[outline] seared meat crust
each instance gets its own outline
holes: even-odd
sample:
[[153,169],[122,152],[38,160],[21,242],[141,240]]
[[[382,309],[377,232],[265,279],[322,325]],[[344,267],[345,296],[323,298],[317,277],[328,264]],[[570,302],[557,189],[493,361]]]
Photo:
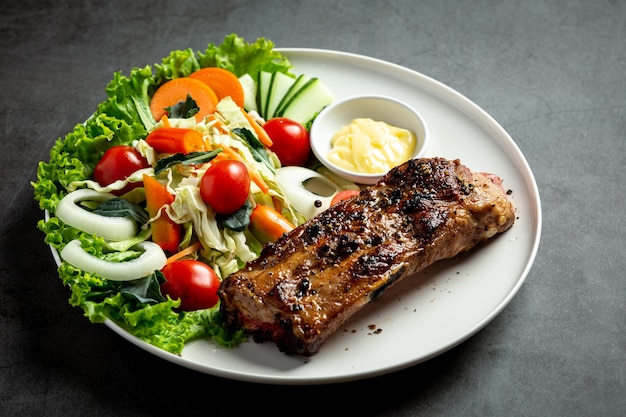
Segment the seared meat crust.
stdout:
[[307,356],[315,354],[330,335],[366,304],[376,298],[397,281],[413,274],[439,260],[450,258],[511,227],[514,222],[514,208],[502,188],[499,178],[489,174],[473,173],[458,161],[435,158],[412,160],[392,170],[375,185],[362,191],[357,197],[339,203],[283,236],[276,243],[266,245],[259,257],[223,281],[219,290],[221,310],[228,326],[245,328],[256,342],[273,341],[283,353]]

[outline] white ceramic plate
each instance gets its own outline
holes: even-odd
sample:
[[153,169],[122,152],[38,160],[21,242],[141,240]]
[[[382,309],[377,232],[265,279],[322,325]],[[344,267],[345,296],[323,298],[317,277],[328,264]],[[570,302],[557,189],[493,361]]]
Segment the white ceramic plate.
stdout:
[[517,208],[517,220],[512,229],[467,254],[434,265],[414,277],[405,279],[359,313],[325,343],[318,354],[310,358],[290,357],[283,354],[272,343],[258,344],[251,341],[233,349],[220,348],[207,339],[188,343],[181,356],[167,353],[132,336],[111,321],[106,321],[106,325],[123,337],[148,352],[179,365],[205,373],[230,379],[273,384],[312,384],[331,383],[362,379],[388,373],[420,363],[444,352],[464,341],[488,324],[513,298],[523,283],[532,265],[539,245],[541,230],[541,210],[538,189],[529,165],[513,140],[495,120],[475,104],[452,89],[424,75],[397,65],[364,56],[333,51],[305,49],[280,49],[294,66],[295,72],[320,77],[338,99],[357,94],[377,94],[395,97],[412,105],[421,113],[429,127],[431,137],[429,147],[425,155],[459,159],[472,170],[491,172],[503,177],[505,189],[512,190],[511,198]]

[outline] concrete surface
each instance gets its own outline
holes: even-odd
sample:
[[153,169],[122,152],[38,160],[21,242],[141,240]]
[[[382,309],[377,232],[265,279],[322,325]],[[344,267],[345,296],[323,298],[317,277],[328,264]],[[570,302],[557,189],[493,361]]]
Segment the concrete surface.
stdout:
[[[7,1],[0,4],[0,121],[2,145],[0,152],[0,416],[23,416],[286,415],[467,416],[620,416],[626,413],[625,215],[626,175],[626,2],[618,0],[348,1],[92,1]],[[372,56],[422,72],[458,90],[492,115],[513,137],[532,167],[541,193],[543,209],[543,235],[534,266],[517,296],[493,322],[465,343],[425,363],[381,377],[339,385],[296,387],[253,384],[218,378],[176,366],[136,348],[104,326],[92,324],[67,302],[69,294],[57,277],[53,260],[36,225],[41,216],[29,182],[35,179],[37,162],[48,158],[49,147],[95,110],[113,73],[157,62],[174,49],[202,50],[233,31],[248,40],[266,36],[278,46],[332,49]]]

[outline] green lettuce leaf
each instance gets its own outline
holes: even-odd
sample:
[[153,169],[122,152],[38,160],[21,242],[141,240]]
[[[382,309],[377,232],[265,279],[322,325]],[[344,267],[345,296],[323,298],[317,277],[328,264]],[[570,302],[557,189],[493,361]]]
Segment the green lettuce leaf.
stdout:
[[112,146],[125,144],[129,144],[135,139],[145,135],[145,130],[142,124],[136,123],[129,124],[125,120],[103,114],[96,114],[84,123],[76,125],[73,131],[66,135],[63,140],[58,139],[50,152],[50,158],[48,162],[39,162],[37,172],[37,181],[33,183],[35,199],[39,202],[41,208],[54,212],[57,203],[67,192],[68,185],[75,181],[79,181],[91,178],[95,166],[106,150]]
[[151,94],[162,84],[167,81],[173,79],[187,76],[201,68],[201,66],[195,53],[190,49],[172,51],[168,56],[163,58],[160,64],[155,64],[154,88]]
[[106,90],[108,98],[98,106],[96,114],[103,114],[123,120],[130,125],[138,123],[148,130],[152,128],[156,122],[152,116],[149,106],[150,96],[153,92],[151,89],[154,84],[154,80],[151,66],[146,66],[142,68],[133,68],[128,77],[121,74],[121,72],[116,72],[112,81],[107,85]]
[[232,332],[223,328],[218,303],[214,308],[189,312],[180,312],[176,310],[181,302],[167,298],[158,298],[151,276],[134,284],[138,287],[142,287],[145,292],[140,292],[127,283],[122,283],[106,280],[79,270],[63,262],[58,270],[60,278],[71,288],[70,304],[83,309],[85,315],[92,323],[103,323],[106,319],[110,319],[140,339],[173,354],[180,354],[186,342],[200,337],[209,337],[217,344],[227,347],[231,347],[246,340],[244,332],[240,330]]
[[241,37],[234,34],[227,35],[221,45],[217,47],[214,43],[209,44],[205,52],[198,52],[198,59],[201,67],[220,67],[230,71],[238,77],[248,73],[257,83],[260,71],[277,72],[282,72],[287,74],[294,75],[291,71],[293,67],[285,56],[274,49],[275,46],[273,42],[264,38],[259,38],[253,43],[248,43]]

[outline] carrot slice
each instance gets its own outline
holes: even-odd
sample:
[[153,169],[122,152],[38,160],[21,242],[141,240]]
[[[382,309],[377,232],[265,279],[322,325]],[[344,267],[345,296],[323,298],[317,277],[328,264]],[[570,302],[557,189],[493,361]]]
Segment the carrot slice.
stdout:
[[209,86],[216,94],[219,100],[229,96],[240,107],[244,107],[244,90],[238,78],[231,72],[225,69],[217,67],[209,67],[198,70],[189,75],[189,78],[200,80]]
[[163,127],[154,130],[146,137],[145,141],[159,153],[180,153],[187,154],[192,152],[205,150],[205,144],[202,135],[196,130],[184,128],[167,127]]
[[284,234],[293,229],[295,226],[280,213],[268,206],[259,204],[254,207],[250,217],[250,231],[263,243],[270,242],[274,242]]
[[260,142],[265,146],[269,148],[273,145],[273,141],[267,133],[263,128],[253,117],[249,115],[249,113],[242,108],[241,110],[244,115],[250,124],[253,128]]
[[166,263],[170,263],[178,260],[194,253],[202,248],[202,243],[198,241],[192,244],[171,256],[167,258]]
[[182,101],[186,101],[188,94],[195,101],[199,109],[195,116],[196,120],[200,121],[206,116],[214,112],[218,102],[217,94],[206,84],[198,80],[187,77],[182,77],[170,80],[161,85],[155,92],[150,103],[150,110],[155,120],[160,120],[162,116],[167,114],[166,108],[173,106]]
[[174,196],[168,192],[167,188],[153,177],[143,174],[143,180],[146,197],[146,208],[151,218],[155,217],[161,211],[160,216],[151,223],[152,233],[152,240],[160,246],[164,250],[173,253],[177,252],[182,234],[182,226],[171,219],[164,210],[164,205],[171,204],[174,200]]

